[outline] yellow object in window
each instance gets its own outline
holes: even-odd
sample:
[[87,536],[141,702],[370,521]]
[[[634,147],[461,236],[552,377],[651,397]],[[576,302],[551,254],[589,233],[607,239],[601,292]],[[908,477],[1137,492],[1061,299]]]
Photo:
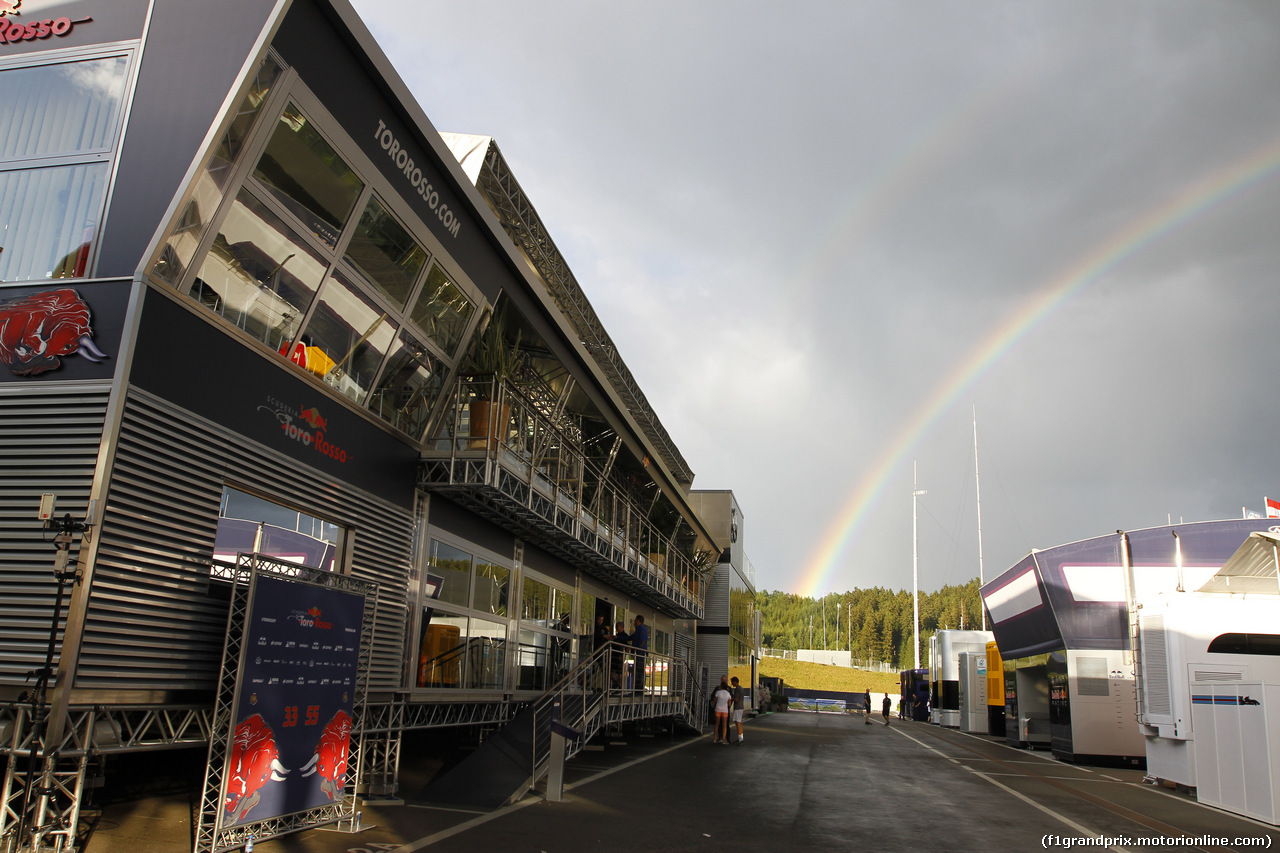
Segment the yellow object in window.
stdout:
[[321,348],[313,346],[305,346],[305,368],[317,376],[323,378],[337,364]]

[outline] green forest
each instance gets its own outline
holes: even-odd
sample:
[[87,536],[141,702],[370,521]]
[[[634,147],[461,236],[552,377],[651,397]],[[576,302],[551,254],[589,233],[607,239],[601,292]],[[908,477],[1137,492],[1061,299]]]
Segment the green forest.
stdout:
[[[832,594],[816,599],[779,591],[765,591],[757,593],[756,604],[762,616],[762,644],[765,649],[780,650],[815,649],[852,650],[853,660],[888,663],[896,669],[910,669],[914,662],[912,593],[908,590],[895,591],[878,587]],[[978,578],[963,585],[945,587],[934,592],[920,592],[921,666],[928,666],[928,638],[941,629],[981,629],[981,609]]]

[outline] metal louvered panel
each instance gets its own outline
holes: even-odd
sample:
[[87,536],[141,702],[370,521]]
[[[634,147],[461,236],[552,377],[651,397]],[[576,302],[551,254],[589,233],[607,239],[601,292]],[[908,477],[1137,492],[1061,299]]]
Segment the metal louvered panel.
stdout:
[[1167,642],[1163,615],[1152,615],[1141,618],[1142,682],[1142,692],[1146,723],[1173,723],[1172,702]]
[[110,385],[32,381],[0,384],[0,684],[23,684],[29,671],[44,665],[56,591],[52,570],[54,554],[51,538],[36,519],[40,495],[48,491],[57,495],[56,512],[84,518],[100,446]]
[[353,575],[379,584],[379,609],[370,686],[374,691],[400,688],[413,524],[409,513],[316,474],[305,467],[134,389],[126,406],[106,504],[76,687],[160,690],[211,689],[216,682],[227,612],[225,588],[208,576],[222,491],[227,483],[302,504],[317,515],[354,528]]

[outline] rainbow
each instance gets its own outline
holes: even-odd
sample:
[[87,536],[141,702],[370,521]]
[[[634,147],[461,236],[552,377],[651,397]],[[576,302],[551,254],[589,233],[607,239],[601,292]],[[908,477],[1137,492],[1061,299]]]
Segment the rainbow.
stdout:
[[862,529],[870,512],[878,503],[891,479],[923,436],[986,371],[1064,303],[1141,250],[1237,192],[1272,176],[1280,166],[1280,140],[1276,140],[1230,165],[1211,172],[1163,204],[1148,211],[1084,255],[1010,314],[943,379],[903,425],[894,440],[884,449],[838,511],[802,569],[797,586],[799,596],[815,596],[821,593]]

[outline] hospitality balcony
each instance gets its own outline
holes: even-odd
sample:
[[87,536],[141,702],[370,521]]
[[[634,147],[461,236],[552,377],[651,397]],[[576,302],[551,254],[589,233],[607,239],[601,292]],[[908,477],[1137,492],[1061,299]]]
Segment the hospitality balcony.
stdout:
[[676,618],[703,619],[707,576],[692,546],[693,534],[677,537],[665,534],[654,525],[634,488],[629,489],[614,468],[621,441],[594,439],[595,454],[586,453],[581,425],[563,412],[563,400],[556,401],[544,388],[523,382],[520,386],[488,376],[461,377],[447,395],[450,405],[430,449],[423,452],[418,483],[424,491],[441,495],[490,520],[551,554]]

